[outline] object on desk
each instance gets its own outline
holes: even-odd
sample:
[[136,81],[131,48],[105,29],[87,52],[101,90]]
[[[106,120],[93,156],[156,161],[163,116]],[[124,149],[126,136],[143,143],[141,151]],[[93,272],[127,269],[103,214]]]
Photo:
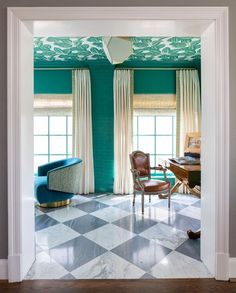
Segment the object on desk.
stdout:
[[198,158],[193,157],[189,156],[183,156],[185,157],[181,157],[171,158],[170,160],[181,165],[200,165],[200,159]]
[[[168,198],[168,206],[170,209],[170,182],[167,181],[166,173],[166,169],[160,165],[156,167],[150,167],[150,155],[145,153],[141,151],[135,151],[130,154],[131,170],[133,177],[133,191],[134,195],[133,202],[133,206],[135,203],[135,197],[137,192],[141,192],[142,196],[142,213],[144,213],[144,195],[149,195],[149,203],[151,200],[151,195],[158,194],[160,198]],[[163,171],[164,175],[165,181],[157,180],[151,180],[151,170]]]
[[201,152],[201,133],[199,132],[188,132],[190,133],[186,133],[185,144],[184,148],[184,152],[188,154],[188,155],[195,154],[200,154]]

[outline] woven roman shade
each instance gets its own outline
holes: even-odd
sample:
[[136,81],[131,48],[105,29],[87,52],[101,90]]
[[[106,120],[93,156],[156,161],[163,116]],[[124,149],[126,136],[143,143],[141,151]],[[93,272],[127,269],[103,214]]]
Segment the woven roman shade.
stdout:
[[39,115],[71,115],[72,113],[72,95],[70,94],[38,94],[34,95],[34,114]]
[[134,113],[138,115],[138,114],[143,115],[147,114],[148,115],[156,115],[157,113],[161,115],[162,113],[165,114],[168,112],[170,113],[175,112],[176,108],[176,95],[174,94],[135,94],[133,97],[133,105]]

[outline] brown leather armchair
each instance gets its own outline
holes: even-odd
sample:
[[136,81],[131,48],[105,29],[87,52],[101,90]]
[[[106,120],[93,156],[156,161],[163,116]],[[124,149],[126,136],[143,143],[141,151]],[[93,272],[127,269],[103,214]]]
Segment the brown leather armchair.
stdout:
[[[133,200],[133,206],[135,203],[135,197],[137,192],[141,192],[142,198],[142,213],[144,213],[144,195],[149,195],[149,202],[151,202],[151,194],[158,194],[160,198],[168,198],[168,208],[170,208],[170,182],[168,182],[166,175],[166,170],[163,166],[159,165],[156,167],[150,167],[150,155],[141,151],[135,151],[130,154],[131,170],[133,177],[133,191],[134,195]],[[151,170],[158,170],[163,171],[164,175],[165,181],[155,180],[151,180]]]

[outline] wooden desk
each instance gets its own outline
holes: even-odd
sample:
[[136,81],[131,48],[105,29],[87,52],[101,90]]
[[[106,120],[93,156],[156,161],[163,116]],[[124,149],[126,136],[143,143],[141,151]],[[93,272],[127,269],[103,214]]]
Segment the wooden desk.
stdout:
[[199,197],[200,197],[200,190],[195,186],[200,186],[201,184],[201,165],[181,165],[176,163],[170,159],[167,162],[167,164],[166,168],[172,172],[173,172],[177,179],[177,180],[176,184],[172,187],[171,192],[171,194],[175,192],[182,184],[193,194]]

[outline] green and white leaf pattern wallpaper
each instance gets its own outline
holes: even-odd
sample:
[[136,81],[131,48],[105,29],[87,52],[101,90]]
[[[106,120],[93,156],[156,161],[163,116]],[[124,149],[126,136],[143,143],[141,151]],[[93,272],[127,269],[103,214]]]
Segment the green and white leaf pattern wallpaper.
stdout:
[[[166,62],[185,61],[199,61],[201,58],[201,42],[200,38],[192,37],[132,37],[133,41],[133,48],[134,52],[127,61],[162,61]],[[105,60],[107,59],[102,46],[102,37],[34,37],[34,57],[35,61],[74,61]]]

